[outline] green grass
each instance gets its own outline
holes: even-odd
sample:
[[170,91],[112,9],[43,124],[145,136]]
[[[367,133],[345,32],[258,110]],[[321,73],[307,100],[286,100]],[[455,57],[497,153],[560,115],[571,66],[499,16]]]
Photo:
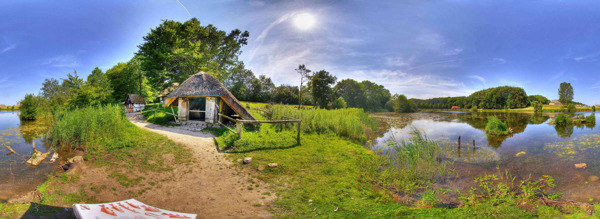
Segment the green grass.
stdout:
[[171,115],[164,112],[167,112],[173,114],[174,111],[176,115],[178,111],[178,108],[174,106],[172,110],[170,107],[159,107],[155,114],[153,111],[149,111],[149,110],[156,109],[156,107],[152,107],[146,109],[142,111],[142,113],[148,122],[155,124],[166,126],[174,126],[171,122],[175,121],[175,118]]
[[[284,120],[293,118],[302,120],[301,128],[302,132],[308,133],[327,134],[333,134],[363,143],[370,137],[374,136],[374,131],[377,127],[377,123],[376,119],[370,117],[365,113],[363,109],[351,108],[331,110],[321,109],[311,109],[299,110],[291,107],[276,105],[267,109],[268,116],[273,120]],[[297,130],[296,125],[288,123],[279,125],[276,127],[292,130]]]
[[[310,217],[337,218],[469,218],[477,217],[488,218],[532,218],[540,216],[548,217],[583,218],[588,216],[582,213],[566,215],[553,208],[538,206],[531,210],[525,210],[519,207],[519,197],[516,193],[503,202],[492,201],[488,198],[478,199],[463,207],[453,208],[440,207],[435,204],[442,193],[426,189],[428,183],[431,179],[448,173],[448,169],[435,165],[440,155],[440,147],[422,136],[412,142],[399,142],[396,147],[407,147],[404,151],[397,153],[396,158],[403,156],[410,159],[399,161],[409,165],[420,166],[428,176],[420,177],[423,183],[420,187],[424,192],[419,203],[427,203],[415,208],[400,203],[396,191],[389,188],[399,184],[401,180],[394,181],[390,179],[400,173],[394,173],[391,168],[381,170],[382,164],[388,164],[398,160],[378,155],[352,139],[340,136],[337,132],[330,130],[324,133],[309,130],[302,133],[302,144],[297,145],[295,141],[296,132],[292,129],[284,129],[265,123],[259,130],[244,130],[241,140],[227,129],[211,129],[217,136],[216,140],[220,148],[231,152],[230,157],[234,160],[252,156],[253,160],[249,165],[237,164],[252,170],[257,170],[259,166],[265,167],[269,163],[278,163],[278,168],[266,168],[261,172],[257,172],[257,177],[269,183],[278,197],[271,208],[277,217],[288,218],[306,218]],[[259,119],[265,119],[254,109],[252,113]],[[419,171],[415,172],[403,176],[417,176]],[[440,169],[434,170],[424,170],[431,167]],[[405,178],[411,183],[415,179]],[[474,194],[481,194],[478,189]]]

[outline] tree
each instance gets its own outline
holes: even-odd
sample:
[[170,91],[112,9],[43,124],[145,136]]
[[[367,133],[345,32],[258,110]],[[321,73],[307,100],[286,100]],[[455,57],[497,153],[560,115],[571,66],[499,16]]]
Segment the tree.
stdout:
[[559,102],[560,102],[564,105],[566,105],[572,102],[574,95],[573,88],[570,83],[564,82],[563,81],[560,85],[558,92],[559,96]]
[[364,95],[366,99],[366,104],[363,108],[368,111],[374,112],[383,110],[385,106],[391,95],[389,91],[384,86],[376,84],[370,81],[366,80],[361,82],[361,86],[363,89]]
[[537,101],[534,101],[530,104],[533,106],[534,110],[534,112],[542,112],[543,110],[543,105],[542,103]]
[[176,82],[181,83],[192,75],[201,71],[205,71],[213,75],[221,81],[225,80],[239,64],[238,57],[241,52],[241,47],[247,44],[247,39],[249,35],[248,31],[242,31],[235,29],[228,34],[224,31],[218,29],[212,25],[202,26],[197,18],[193,18],[183,23],[169,20],[164,20],[162,24],[150,31],[147,35],[143,37],[144,42],[139,46],[139,51],[136,53],[140,58],[142,70],[146,72],[146,75],[150,83],[156,88],[163,89]]
[[334,90],[336,96],[341,97],[346,101],[348,107],[360,108],[364,108],[366,104],[366,99],[365,94],[362,87],[360,83],[352,79],[345,79],[340,81],[335,85]]
[[25,120],[33,120],[37,119],[37,114],[38,102],[33,94],[26,94],[24,98],[21,102],[21,108],[20,119]]
[[128,94],[140,94],[147,100],[154,100],[157,96],[159,92],[151,86],[148,80],[144,75],[139,64],[140,61],[135,57],[126,63],[119,63],[108,70],[107,70],[105,74],[108,79],[112,93],[113,102],[122,102]]
[[303,92],[304,80],[309,78],[307,77],[311,76],[308,74],[312,71],[309,69],[308,70],[304,64],[300,65],[299,65],[298,69],[294,69],[300,74],[300,85],[298,94],[299,100],[299,105],[300,109],[303,103],[303,99],[302,97]]
[[338,97],[337,99],[333,101],[332,105],[332,109],[342,109],[347,107],[345,100],[341,97]]
[[402,95],[399,95],[396,99],[396,103],[394,107],[394,111],[397,112],[406,113],[415,112],[417,109],[416,104],[412,101],[407,99],[406,96]]
[[227,79],[223,83],[233,95],[237,98],[241,100],[247,100],[249,86],[251,79],[255,78],[254,74],[251,70],[245,69],[245,65],[241,62],[231,73]]
[[594,104],[592,107],[591,107],[593,112],[597,111],[596,110],[596,108]]
[[312,76],[310,77],[312,86],[311,89],[313,99],[315,102],[315,104],[321,108],[326,108],[331,100],[333,92],[330,85],[334,84],[337,79],[336,77],[332,75],[328,72],[324,70],[320,70],[322,71],[317,72]]
[[273,100],[278,103],[287,104],[297,104],[298,102],[298,98],[297,94],[299,89],[295,86],[286,85],[282,85],[277,87],[276,86],[273,96]]

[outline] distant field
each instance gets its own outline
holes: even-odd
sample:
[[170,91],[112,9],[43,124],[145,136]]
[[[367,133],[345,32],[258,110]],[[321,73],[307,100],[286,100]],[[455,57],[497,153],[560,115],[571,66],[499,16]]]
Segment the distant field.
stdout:
[[[529,107],[517,109],[478,109],[478,111],[483,112],[507,112],[505,111],[512,112],[533,112],[533,107],[531,106]],[[562,106],[560,105],[543,105],[543,112],[560,112]],[[422,109],[425,111],[467,111],[470,109],[453,109],[455,110],[447,109]],[[592,111],[592,107],[576,107],[578,112],[581,112]]]
[[0,111],[15,110],[19,110],[20,106],[15,106],[15,107],[14,109],[10,108],[13,106],[8,106],[6,107],[0,107]]

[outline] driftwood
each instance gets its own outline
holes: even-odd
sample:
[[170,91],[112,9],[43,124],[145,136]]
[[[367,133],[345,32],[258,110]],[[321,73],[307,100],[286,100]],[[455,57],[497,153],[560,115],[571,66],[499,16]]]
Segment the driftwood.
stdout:
[[50,154],[49,152],[45,153],[43,153],[34,149],[34,151],[31,157],[27,162],[27,164],[35,166],[37,166]]
[[573,210],[572,206],[578,207],[583,211],[590,215],[594,213],[594,206],[588,203],[580,202],[569,200],[560,201],[549,199],[545,197],[541,197],[540,200],[544,205],[551,207],[553,207],[564,213],[571,214],[569,213],[574,213]]

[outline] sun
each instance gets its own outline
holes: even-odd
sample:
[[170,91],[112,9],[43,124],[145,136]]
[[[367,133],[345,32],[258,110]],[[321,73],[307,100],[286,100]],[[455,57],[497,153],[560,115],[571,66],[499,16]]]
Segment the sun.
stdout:
[[300,13],[302,14],[295,15],[294,18],[294,24],[297,25],[295,26],[301,30],[307,30],[314,26],[315,22],[315,18],[313,15],[306,13]]

